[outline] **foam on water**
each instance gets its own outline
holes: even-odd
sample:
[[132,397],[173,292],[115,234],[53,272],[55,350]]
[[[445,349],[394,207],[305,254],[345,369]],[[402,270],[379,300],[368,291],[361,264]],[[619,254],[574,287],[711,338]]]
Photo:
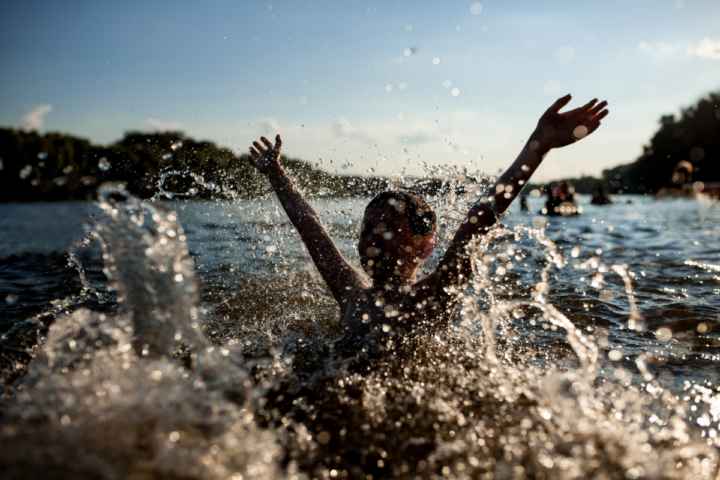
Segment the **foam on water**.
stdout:
[[[652,352],[636,357],[636,371],[606,363],[599,353],[600,331],[575,324],[551,303],[549,272],[574,267],[599,286],[613,272],[622,278],[630,306],[626,327],[640,333],[646,326],[634,303],[631,279],[626,265],[606,265],[595,255],[571,263],[541,229],[499,226],[471,247],[475,276],[464,292],[456,323],[447,329],[401,339],[390,330],[387,336],[355,343],[336,336],[330,320],[336,312],[327,295],[301,285],[313,282],[313,274],[300,272],[283,287],[303,305],[315,322],[298,322],[297,313],[280,310],[266,317],[251,309],[237,327],[209,337],[201,329],[209,321],[200,303],[200,286],[178,215],[165,204],[141,202],[116,185],[103,185],[98,193],[103,214],[94,233],[102,242],[106,273],[118,299],[118,315],[107,315],[83,309],[58,317],[15,393],[0,432],[0,462],[6,478],[344,478],[716,478],[720,396],[715,385],[685,384],[684,396],[670,390],[651,372]],[[436,203],[446,242],[478,190],[458,196],[454,187]],[[533,283],[515,273],[520,265],[536,274]]]

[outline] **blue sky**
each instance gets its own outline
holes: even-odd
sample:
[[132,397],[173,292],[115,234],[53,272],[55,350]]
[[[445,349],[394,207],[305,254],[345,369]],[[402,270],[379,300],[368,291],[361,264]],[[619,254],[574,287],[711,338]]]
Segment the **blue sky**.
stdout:
[[493,173],[513,160],[544,109],[558,97],[572,92],[575,106],[594,97],[609,100],[611,113],[599,130],[582,142],[551,154],[538,172],[536,180],[600,173],[602,169],[635,160],[655,130],[661,114],[673,113],[720,86],[720,2],[713,0],[502,1],[482,2],[326,2],[263,1],[251,2],[3,1],[0,5],[0,125],[69,133],[110,144],[128,130],[178,129],[195,138],[212,140],[244,151],[259,134],[283,134],[286,154],[344,173],[374,171],[381,174],[422,173],[422,165],[457,165]]

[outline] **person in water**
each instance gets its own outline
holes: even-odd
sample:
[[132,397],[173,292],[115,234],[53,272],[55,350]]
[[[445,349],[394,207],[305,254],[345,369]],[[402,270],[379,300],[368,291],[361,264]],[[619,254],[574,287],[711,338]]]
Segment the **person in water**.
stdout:
[[437,224],[434,212],[426,201],[411,192],[389,191],[379,194],[366,206],[358,243],[358,251],[364,274],[352,267],[340,252],[321,222],[319,216],[294,185],[279,163],[282,142],[279,134],[274,145],[264,136],[250,148],[251,164],[268,178],[286,213],[298,232],[318,270],[341,309],[340,329],[345,333],[353,335],[406,333],[441,328],[449,323],[460,296],[472,273],[470,255],[466,247],[477,236],[486,234],[508,208],[551,149],[564,147],[581,139],[594,132],[608,113],[607,102],[594,100],[579,108],[562,113],[560,109],[570,102],[571,94],[557,100],[541,117],[536,128],[517,158],[510,167],[471,208],[435,270],[419,282],[416,278],[418,266],[435,249]]

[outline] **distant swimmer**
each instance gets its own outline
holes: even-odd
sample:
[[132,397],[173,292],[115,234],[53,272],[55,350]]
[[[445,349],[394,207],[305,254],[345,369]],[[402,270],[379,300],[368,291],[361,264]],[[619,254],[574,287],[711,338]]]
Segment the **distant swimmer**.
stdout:
[[591,203],[595,205],[603,205],[612,204],[615,203],[611,200],[607,191],[604,187],[600,186],[593,195]]
[[580,214],[582,211],[577,205],[574,200],[574,188],[569,181],[563,181],[557,188],[550,186],[545,186],[545,192],[547,196],[546,204],[540,213],[545,215],[554,216],[568,216]]
[[521,210],[525,211],[529,211],[529,207],[527,201],[527,195],[523,193],[520,198],[520,206]]
[[470,256],[466,248],[473,239],[488,232],[519,194],[548,152],[571,144],[594,132],[608,113],[607,102],[594,100],[579,108],[560,114],[561,109],[570,102],[571,96],[567,95],[554,103],[541,117],[536,128],[513,164],[471,208],[437,267],[430,275],[420,281],[416,280],[417,269],[421,262],[431,254],[436,244],[437,218],[430,205],[422,198],[411,191],[393,190],[381,193],[371,200],[365,210],[358,242],[358,251],[364,275],[345,259],[322,224],[319,216],[294,185],[279,163],[282,141],[278,134],[274,146],[267,138],[261,137],[262,144],[256,141],[251,149],[251,164],[268,178],[286,213],[300,235],[318,270],[341,309],[340,327],[344,334],[385,336],[438,329],[447,325],[460,298],[460,293],[472,275]]

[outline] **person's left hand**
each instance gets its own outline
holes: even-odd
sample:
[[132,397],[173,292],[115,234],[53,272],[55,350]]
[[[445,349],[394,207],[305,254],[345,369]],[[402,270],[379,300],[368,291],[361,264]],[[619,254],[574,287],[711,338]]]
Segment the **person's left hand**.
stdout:
[[548,148],[560,148],[582,139],[596,130],[599,126],[601,121],[609,112],[605,107],[609,104],[605,101],[598,103],[596,98],[583,106],[567,112],[559,113],[560,109],[566,105],[572,99],[571,94],[557,100],[541,117],[536,130],[531,139]]

